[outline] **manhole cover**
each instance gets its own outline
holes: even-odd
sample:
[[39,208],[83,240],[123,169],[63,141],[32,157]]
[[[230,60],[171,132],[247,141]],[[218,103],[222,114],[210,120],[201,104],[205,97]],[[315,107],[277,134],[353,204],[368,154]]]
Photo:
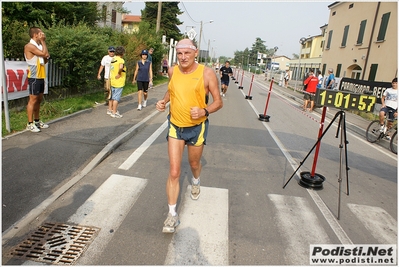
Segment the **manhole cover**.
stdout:
[[46,223],[30,234],[28,238],[12,249],[11,255],[14,257],[40,262],[55,264],[71,264],[75,262],[88,247],[98,233],[100,229],[95,227],[80,226],[63,224],[64,223]]

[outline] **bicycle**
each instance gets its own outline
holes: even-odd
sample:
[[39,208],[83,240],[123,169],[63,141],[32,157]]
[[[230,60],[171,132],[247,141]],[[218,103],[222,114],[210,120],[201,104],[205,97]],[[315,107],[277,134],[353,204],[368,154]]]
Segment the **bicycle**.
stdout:
[[371,122],[367,128],[366,133],[366,138],[368,142],[374,143],[378,142],[383,139],[391,140],[390,141],[390,149],[393,153],[397,154],[397,122],[396,118],[393,124],[390,128],[387,127],[389,120],[388,121],[388,116],[385,116],[384,122],[384,126],[382,129],[379,120],[375,120]]

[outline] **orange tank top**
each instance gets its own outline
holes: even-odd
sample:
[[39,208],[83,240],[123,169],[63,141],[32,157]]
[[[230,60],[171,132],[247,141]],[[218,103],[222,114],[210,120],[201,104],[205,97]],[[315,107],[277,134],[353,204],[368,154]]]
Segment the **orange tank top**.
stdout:
[[195,120],[191,118],[190,109],[192,107],[204,108],[207,106],[206,101],[206,95],[203,76],[204,70],[204,65],[198,64],[197,68],[194,72],[187,74],[183,74],[180,70],[178,66],[174,66],[173,74],[168,86],[168,89],[170,97],[170,121],[175,125],[179,127],[189,127],[197,125],[208,119],[205,116]]

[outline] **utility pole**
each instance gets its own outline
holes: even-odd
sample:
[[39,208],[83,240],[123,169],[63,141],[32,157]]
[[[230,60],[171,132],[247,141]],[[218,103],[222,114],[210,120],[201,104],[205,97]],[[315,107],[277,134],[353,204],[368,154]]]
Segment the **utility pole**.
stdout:
[[158,3],[157,21],[156,26],[156,32],[158,33],[160,29],[161,12],[162,8],[162,3],[160,0]]

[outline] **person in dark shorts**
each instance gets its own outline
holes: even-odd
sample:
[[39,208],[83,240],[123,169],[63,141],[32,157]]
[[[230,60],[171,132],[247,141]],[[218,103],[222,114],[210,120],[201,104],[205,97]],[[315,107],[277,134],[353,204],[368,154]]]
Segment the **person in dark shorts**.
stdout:
[[[398,97],[397,94],[397,78],[395,77],[392,81],[392,87],[385,90],[381,99],[381,108],[379,113],[380,127],[380,131],[384,133],[384,126],[385,128],[384,123],[385,116],[388,116],[388,121],[387,126],[389,130],[392,127],[394,119],[397,118]],[[390,139],[390,137],[388,134],[385,138]]]
[[219,73],[220,71],[221,83],[221,90],[222,90],[221,94],[224,98],[227,91],[229,85],[230,77],[231,75],[232,77],[233,72],[230,66],[230,62],[228,61],[226,61],[224,66],[220,68]]
[[[200,176],[202,167],[201,162],[202,154],[208,131],[208,115],[222,108],[223,104],[219,92],[219,86],[217,77],[214,70],[196,62],[195,58],[198,54],[198,49],[192,40],[188,39],[182,39],[176,46],[177,57],[180,64],[173,67],[169,68],[168,73],[170,79],[168,89],[163,98],[156,103],[156,109],[161,112],[165,111],[166,105],[170,100],[168,119],[169,125],[167,136],[168,144],[169,165],[170,167],[166,185],[166,189],[169,212],[164,224],[163,233],[173,233],[180,222],[176,211],[176,207],[180,189],[180,179],[182,158],[185,146],[187,145],[189,162],[192,174],[191,193],[191,198],[196,201],[200,195]],[[213,102],[208,105],[209,93],[211,94]]]
[[[307,85],[306,90],[305,92],[304,90],[304,100],[303,111],[309,110],[307,111],[312,112],[314,107],[314,101],[317,88],[318,80],[318,79],[314,74],[314,70],[312,69],[311,68],[308,74],[308,78],[304,81],[304,85]],[[310,101],[310,108],[308,108],[308,105]]]
[[29,34],[31,38],[29,43],[24,46],[24,55],[29,69],[28,73],[29,95],[29,100],[27,106],[27,111],[28,123],[26,129],[32,132],[40,132],[40,129],[50,127],[39,119],[40,113],[40,105],[44,95],[46,73],[45,66],[47,63],[50,56],[45,42],[46,36],[40,28],[36,27],[30,27]]
[[[146,50],[142,50],[141,54],[141,58],[142,59],[137,62],[136,67],[134,74],[133,83],[137,82],[138,90],[138,108],[136,109],[140,110],[147,105],[148,89],[153,79],[152,74],[152,62],[148,60],[148,58],[149,52]],[[144,98],[143,100],[141,99]]]

